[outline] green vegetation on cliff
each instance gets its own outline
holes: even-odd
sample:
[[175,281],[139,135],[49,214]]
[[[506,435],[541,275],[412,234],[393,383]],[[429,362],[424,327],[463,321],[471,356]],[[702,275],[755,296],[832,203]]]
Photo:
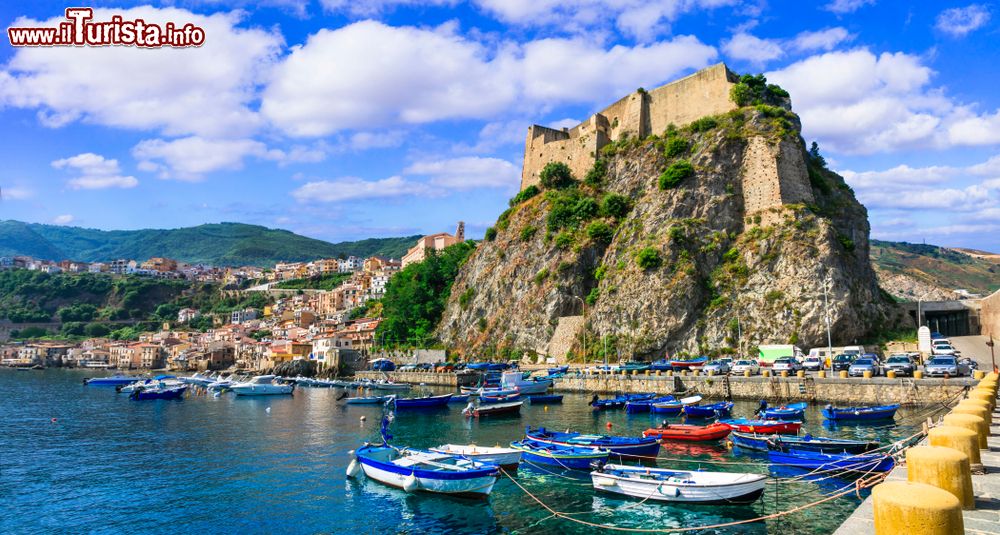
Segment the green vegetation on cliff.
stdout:
[[381,299],[383,320],[376,334],[376,339],[390,345],[407,345],[426,346],[433,338],[433,332],[440,319],[451,292],[451,288],[460,268],[476,248],[476,242],[467,241],[450,246],[439,252],[430,250],[426,259],[421,262],[408,265],[388,281],[385,296]]
[[962,252],[934,245],[872,240],[871,254],[873,265],[890,273],[909,276],[922,282],[947,290],[962,289],[985,295],[1000,289],[1000,265],[983,258],[978,258]]
[[341,285],[343,282],[351,277],[352,273],[330,273],[332,274],[321,275],[314,277],[287,280],[279,282],[273,285],[273,288],[280,289],[308,289],[331,290]]
[[48,260],[106,261],[121,258],[143,260],[153,257],[168,257],[186,262],[225,266],[247,265],[270,266],[279,261],[299,261],[352,256],[365,257],[375,255],[400,258],[419,236],[392,238],[375,238],[352,242],[331,243],[298,235],[288,231],[238,223],[222,223],[175,229],[147,229],[123,231],[106,231],[86,228],[24,223],[19,221],[0,221],[0,256],[25,255]]

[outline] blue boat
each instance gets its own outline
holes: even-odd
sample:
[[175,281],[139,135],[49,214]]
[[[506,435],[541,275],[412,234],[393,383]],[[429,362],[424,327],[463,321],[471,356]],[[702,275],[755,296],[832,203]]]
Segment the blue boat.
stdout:
[[467,403],[470,396],[469,394],[463,394],[459,395],[457,394],[453,394],[448,403]]
[[129,398],[136,401],[149,400],[168,400],[181,399],[184,393],[188,389],[186,384],[181,386],[166,388],[150,388],[140,387],[130,393]]
[[371,370],[385,372],[394,371],[396,367],[395,363],[388,359],[381,358],[371,361],[370,366]]
[[568,373],[569,368],[568,364],[564,366],[561,366],[553,368],[548,369],[547,372],[548,376],[560,375]]
[[789,435],[742,433],[735,431],[730,434],[730,439],[734,446],[747,450],[764,452],[771,451],[785,451],[791,448],[804,451],[832,454],[861,454],[878,448],[882,445],[876,442],[820,437],[815,437],[808,434],[801,437]]
[[116,374],[115,376],[91,378],[84,379],[84,384],[90,386],[114,386],[127,385],[147,379],[143,377],[120,375],[122,374]]
[[898,404],[887,405],[871,407],[857,407],[835,408],[830,405],[828,405],[822,409],[822,414],[827,420],[842,421],[865,421],[888,420],[894,419],[895,414],[900,405]]
[[683,407],[683,411],[686,416],[690,418],[719,418],[729,416],[734,404],[733,402],[720,402],[718,403],[703,405],[690,405]]
[[526,461],[555,466],[567,469],[584,470],[590,470],[592,462],[607,462],[610,453],[599,448],[570,446],[540,442],[529,439],[525,439],[520,441],[512,442],[510,446],[522,452],[522,460]]
[[394,403],[396,410],[421,409],[432,409],[436,408],[447,407],[452,395],[452,394],[437,396],[430,396],[419,398],[395,398],[395,396],[391,396],[391,400],[387,403]]
[[703,399],[699,396],[693,396],[677,400],[675,399],[651,404],[651,412],[659,414],[676,415],[680,414],[685,406],[693,405],[699,403]]
[[791,448],[786,452],[768,450],[768,458],[771,463],[808,469],[831,470],[837,469],[855,472],[887,472],[893,468],[895,463],[891,455],[883,454],[863,454],[859,455],[847,454],[828,454],[811,451],[799,450]]
[[632,458],[645,457],[656,457],[660,447],[659,439],[655,437],[629,437],[602,435],[591,435],[574,432],[557,432],[547,430],[543,427],[533,430],[529,425],[526,429],[526,437],[537,442],[567,446],[580,447],[596,447],[609,452],[613,455]]
[[760,412],[760,416],[765,419],[784,420],[804,420],[804,412],[808,405],[806,402],[787,404],[781,407],[765,408]]
[[487,404],[504,403],[516,401],[522,397],[518,393],[495,395],[485,393],[479,394],[479,400],[481,404]]
[[665,397],[660,397],[642,400],[631,400],[625,403],[626,412],[631,414],[634,413],[650,412],[652,403],[661,403],[673,401],[676,399],[672,396],[663,396]]
[[651,399],[655,397],[655,393],[642,393],[640,394],[626,394],[620,395],[614,398],[606,399],[599,399],[597,395],[594,395],[590,403],[594,410],[615,409],[620,409],[625,407],[626,403],[633,401],[639,401]]
[[528,397],[529,404],[533,405],[540,404],[558,404],[562,403],[563,399],[563,395],[537,395]]
[[670,361],[666,359],[659,359],[650,363],[650,371],[671,371],[673,368],[670,363]]

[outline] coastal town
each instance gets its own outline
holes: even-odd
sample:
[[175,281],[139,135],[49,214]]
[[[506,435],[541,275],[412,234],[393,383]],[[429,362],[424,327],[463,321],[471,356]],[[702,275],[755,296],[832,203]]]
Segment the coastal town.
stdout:
[[[439,251],[464,240],[464,224],[460,221],[454,234],[439,233],[421,237],[400,260],[378,256],[317,259],[309,262],[281,262],[268,269],[251,266],[224,268],[188,264],[167,258],[152,258],[141,262],[124,259],[106,262],[46,261],[23,257],[0,258],[3,269],[23,269],[51,273],[89,273],[106,275],[178,279],[219,284],[223,293],[261,293],[270,304],[259,308],[245,308],[211,316],[207,329],[197,330],[190,325],[207,313],[193,308],[180,308],[174,321],[164,322],[162,329],[140,333],[137,340],[125,341],[96,337],[74,342],[59,340],[9,341],[12,326],[0,324],[0,365],[14,367],[34,366],[132,370],[164,369],[176,372],[228,370],[268,370],[292,361],[303,360],[315,362],[315,372],[337,374],[366,366],[365,358],[378,342],[374,334],[381,320],[377,317],[367,317],[365,304],[382,298],[391,277],[407,265],[422,261],[430,251]],[[326,277],[340,273],[344,281],[332,289],[282,289],[279,283]]]

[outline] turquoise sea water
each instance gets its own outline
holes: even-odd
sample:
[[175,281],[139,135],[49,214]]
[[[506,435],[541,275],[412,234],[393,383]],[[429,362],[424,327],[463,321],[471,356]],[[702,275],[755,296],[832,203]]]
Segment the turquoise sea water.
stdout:
[[[421,494],[412,495],[362,478],[353,481],[345,476],[350,450],[378,437],[379,407],[338,405],[335,390],[298,388],[293,396],[261,398],[190,396],[182,401],[135,402],[109,388],[85,387],[80,382],[91,372],[56,370],[22,372],[0,368],[0,533],[117,533],[131,531],[198,533],[592,533],[592,528],[554,518],[508,479],[501,478],[488,501],[472,501]],[[645,503],[594,492],[585,473],[545,471],[523,465],[516,476],[519,483],[553,508],[589,522],[639,528],[699,526],[752,518],[814,501],[850,482],[835,479],[769,485],[763,499],[750,506],[679,506]],[[437,412],[399,414],[392,428],[396,444],[423,448],[444,443],[505,444],[522,437],[525,424],[603,433],[610,421],[612,433],[635,435],[662,420],[654,415],[626,415],[623,410],[594,414],[587,405],[588,395],[567,395],[564,404],[545,407],[524,405],[521,417],[469,420],[460,415],[461,405]],[[854,496],[839,498],[791,517],[700,533],[830,533],[861,503]],[[770,468],[758,458],[736,454],[720,444],[667,445],[661,452],[660,466],[768,473]],[[823,428],[818,406],[809,408],[806,428],[817,435],[859,437],[887,441],[913,434],[932,407],[899,410],[895,426]],[[751,416],[756,403],[737,402],[735,417]],[[802,472],[775,473],[784,478]]]

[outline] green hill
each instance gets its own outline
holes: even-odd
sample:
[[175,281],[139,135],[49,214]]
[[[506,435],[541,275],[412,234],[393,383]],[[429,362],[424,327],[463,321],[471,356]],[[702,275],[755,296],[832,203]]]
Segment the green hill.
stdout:
[[92,262],[124,258],[142,260],[152,257],[168,257],[191,263],[202,263],[219,266],[251,265],[268,266],[280,261],[305,261],[321,258],[380,255],[399,259],[419,236],[391,238],[374,238],[351,242],[331,243],[295,234],[289,231],[239,223],[216,223],[176,229],[147,229],[123,231],[112,231],[31,223],[8,220],[0,222],[0,256],[26,255],[41,259],[56,260],[68,259]]
[[[985,258],[971,255],[966,252],[932,245],[871,240],[871,259],[877,267],[894,274],[905,275],[924,283],[948,290],[965,289],[971,292],[986,295],[1000,288],[1000,265]],[[977,252],[986,257],[992,253]]]

